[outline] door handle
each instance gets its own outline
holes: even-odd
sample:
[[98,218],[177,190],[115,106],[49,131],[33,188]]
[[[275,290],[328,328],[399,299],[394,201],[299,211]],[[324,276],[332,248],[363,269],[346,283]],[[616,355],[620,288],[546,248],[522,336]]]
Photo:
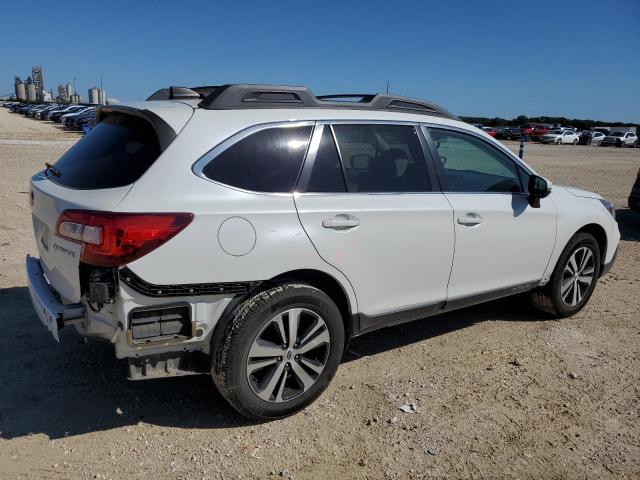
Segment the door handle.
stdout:
[[483,221],[482,217],[478,213],[471,212],[457,219],[457,223],[461,225],[468,226],[473,226],[481,224]]
[[337,230],[344,230],[356,227],[360,225],[360,222],[357,218],[349,216],[336,216],[338,217],[323,219],[322,226],[325,228]]

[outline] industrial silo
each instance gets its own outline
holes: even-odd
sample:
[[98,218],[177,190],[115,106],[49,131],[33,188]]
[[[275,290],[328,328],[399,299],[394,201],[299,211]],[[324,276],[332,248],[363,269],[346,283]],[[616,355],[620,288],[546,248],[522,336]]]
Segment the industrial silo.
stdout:
[[24,83],[20,80],[16,80],[15,87],[15,93],[17,100],[22,101],[26,100],[26,92]]
[[37,99],[37,93],[35,84],[30,81],[29,81],[26,86],[26,97],[27,101],[35,102]]
[[88,90],[89,102],[91,104],[98,104],[100,103],[99,94],[99,90],[97,87],[93,87]]

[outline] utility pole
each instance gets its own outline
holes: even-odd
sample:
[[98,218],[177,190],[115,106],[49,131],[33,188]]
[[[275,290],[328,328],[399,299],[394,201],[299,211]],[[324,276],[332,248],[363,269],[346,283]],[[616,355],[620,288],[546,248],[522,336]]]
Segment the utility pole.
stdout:
[[389,80],[387,80],[386,85],[386,92],[388,95],[389,91]]

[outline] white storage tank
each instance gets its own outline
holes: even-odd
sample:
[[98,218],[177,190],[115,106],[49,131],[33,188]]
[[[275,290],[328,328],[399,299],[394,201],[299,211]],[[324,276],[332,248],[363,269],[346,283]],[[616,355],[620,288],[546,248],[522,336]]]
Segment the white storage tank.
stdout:
[[31,101],[35,102],[37,99],[37,95],[36,88],[35,84],[29,82],[26,86],[26,97],[27,101]]
[[15,84],[15,92],[17,100],[22,101],[26,100],[26,91],[24,83],[20,82]]
[[88,90],[88,94],[89,98],[88,99],[90,104],[99,104],[100,102],[99,94],[99,90],[97,87],[93,87]]

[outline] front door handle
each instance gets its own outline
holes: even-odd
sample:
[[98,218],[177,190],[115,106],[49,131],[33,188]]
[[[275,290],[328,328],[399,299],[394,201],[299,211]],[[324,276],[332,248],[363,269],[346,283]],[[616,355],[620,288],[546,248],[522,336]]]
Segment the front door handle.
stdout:
[[478,214],[474,212],[470,212],[461,217],[457,218],[457,223],[461,225],[468,226],[473,226],[481,224],[483,221],[482,217]]
[[360,221],[356,218],[351,216],[345,215],[337,215],[336,217],[323,219],[322,226],[325,228],[337,230],[345,230],[356,227],[360,225]]

